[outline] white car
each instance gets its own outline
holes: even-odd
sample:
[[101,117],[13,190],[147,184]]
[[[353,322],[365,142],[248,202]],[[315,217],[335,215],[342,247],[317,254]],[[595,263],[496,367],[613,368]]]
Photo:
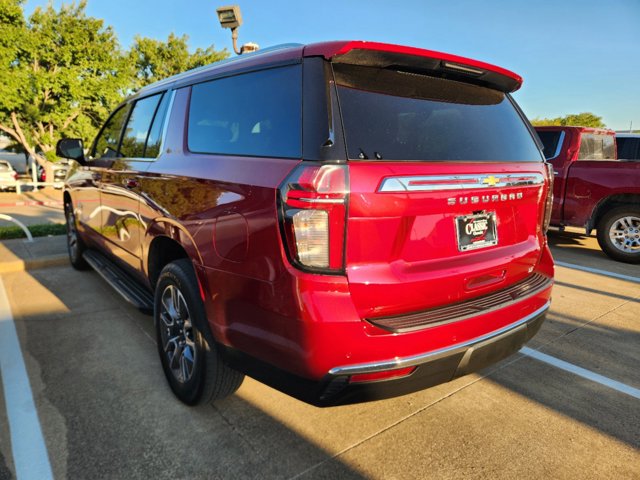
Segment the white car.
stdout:
[[0,160],[0,189],[2,191],[11,189],[15,190],[16,188],[17,173],[9,162],[4,160]]

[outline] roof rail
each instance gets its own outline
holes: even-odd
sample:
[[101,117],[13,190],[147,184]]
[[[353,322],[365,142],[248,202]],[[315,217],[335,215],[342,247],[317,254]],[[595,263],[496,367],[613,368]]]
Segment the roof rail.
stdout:
[[136,92],[136,94],[165,85],[169,84],[186,77],[197,72],[203,72],[216,67],[261,55],[284,49],[299,47],[303,46],[303,44],[297,43],[286,43],[282,44],[276,45],[238,56],[225,59],[209,64],[182,72],[162,80],[157,81],[142,88]]

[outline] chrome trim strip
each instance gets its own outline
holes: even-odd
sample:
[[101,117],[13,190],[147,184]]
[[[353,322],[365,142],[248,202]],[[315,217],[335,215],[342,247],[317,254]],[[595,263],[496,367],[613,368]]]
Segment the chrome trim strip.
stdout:
[[518,187],[536,185],[542,185],[545,177],[539,173],[524,173],[522,174],[494,174],[454,175],[410,176],[388,177],[383,180],[378,190],[381,193],[424,192],[475,189],[481,189],[507,187]]
[[534,312],[519,320],[502,328],[476,338],[438,350],[409,357],[391,359],[385,361],[354,365],[350,365],[332,368],[329,372],[330,375],[348,375],[372,373],[401,368],[416,366],[464,351],[475,344],[481,343],[492,338],[497,337],[521,326],[547,311],[551,303],[549,300],[545,305]]

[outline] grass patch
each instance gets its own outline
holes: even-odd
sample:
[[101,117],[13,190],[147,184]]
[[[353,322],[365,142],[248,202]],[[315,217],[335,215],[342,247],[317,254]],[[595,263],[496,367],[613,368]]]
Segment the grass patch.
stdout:
[[[62,235],[66,233],[66,226],[63,224],[40,224],[38,225],[32,225],[27,227],[34,238],[35,237],[41,237],[55,235]],[[24,232],[19,226],[5,226],[0,228],[0,240],[14,239],[19,238],[27,238]]]

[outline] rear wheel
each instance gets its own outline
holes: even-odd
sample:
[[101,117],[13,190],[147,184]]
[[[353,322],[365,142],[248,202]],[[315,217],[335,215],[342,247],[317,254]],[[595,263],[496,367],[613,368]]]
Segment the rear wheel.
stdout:
[[155,290],[154,317],[159,354],[165,375],[174,394],[183,402],[189,405],[202,404],[227,397],[235,392],[241,385],[244,375],[228,367],[223,361],[211,336],[208,331],[208,322],[191,262],[186,258],[169,263],[162,271]]
[[70,262],[73,267],[78,270],[86,270],[89,266],[83,258],[83,253],[85,249],[85,246],[78,232],[76,220],[72,204],[69,202],[65,202],[64,208],[66,221],[67,239],[67,246]]
[[632,263],[640,263],[640,207],[628,205],[613,209],[602,217],[597,227],[597,236],[598,242],[603,251],[610,257],[621,262]]

